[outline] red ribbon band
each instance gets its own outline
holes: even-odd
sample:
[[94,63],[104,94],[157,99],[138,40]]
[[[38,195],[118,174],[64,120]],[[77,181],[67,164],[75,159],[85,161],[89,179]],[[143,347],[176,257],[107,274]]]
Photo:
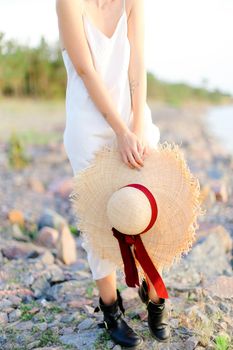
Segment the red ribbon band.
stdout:
[[[124,265],[126,284],[130,287],[134,287],[139,286],[139,279],[135,259],[139,262],[144,271],[147,275],[152,283],[157,293],[158,297],[163,298],[167,298],[169,297],[164,283],[159,273],[154,265],[151,260],[145,248],[141,239],[140,234],[144,233],[150,229],[153,225],[156,220],[158,212],[157,204],[155,199],[152,193],[144,186],[140,184],[130,184],[122,187],[132,186],[142,191],[147,197],[150,203],[152,213],[150,222],[145,230],[138,234],[134,235],[128,235],[120,232],[113,227],[112,229],[114,237],[117,238],[119,245]],[[132,253],[131,246],[133,246],[133,251]]]

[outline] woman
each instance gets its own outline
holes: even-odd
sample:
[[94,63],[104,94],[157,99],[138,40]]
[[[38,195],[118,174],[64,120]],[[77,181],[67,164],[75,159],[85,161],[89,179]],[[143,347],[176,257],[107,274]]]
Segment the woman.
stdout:
[[[66,93],[66,127],[64,133],[64,145],[74,173],[87,166],[93,156],[95,151],[105,144],[116,142],[123,162],[131,168],[140,168],[151,147],[156,147],[160,137],[159,128],[152,123],[151,112],[146,102],[146,73],[144,61],[144,15],[143,0],[57,0],[56,7],[62,54],[68,77]],[[83,243],[93,278],[96,282],[99,292],[100,308],[103,312],[105,325],[113,340],[118,344],[129,347],[141,344],[142,340],[124,320],[121,311],[123,311],[121,296],[116,286],[116,267],[112,262],[101,259],[93,253],[88,245]],[[168,326],[164,321],[164,300],[158,297],[149,279],[146,277],[138,291],[143,301],[147,303],[149,328],[153,336],[160,341],[168,340],[169,334]]]

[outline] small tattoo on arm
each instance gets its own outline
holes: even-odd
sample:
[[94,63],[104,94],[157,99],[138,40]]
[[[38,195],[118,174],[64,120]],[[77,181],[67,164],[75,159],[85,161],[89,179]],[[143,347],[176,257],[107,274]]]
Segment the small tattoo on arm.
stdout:
[[131,80],[130,83],[130,89],[131,97],[132,97],[134,92],[137,86],[138,87],[139,86],[139,82],[135,80]]
[[104,118],[107,119],[108,119],[108,114],[109,113],[105,112],[103,113],[102,113]]

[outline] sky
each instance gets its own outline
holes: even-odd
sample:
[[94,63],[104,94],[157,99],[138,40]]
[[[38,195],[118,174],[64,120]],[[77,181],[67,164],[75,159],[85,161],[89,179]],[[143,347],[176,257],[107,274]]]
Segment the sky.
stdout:
[[[172,82],[185,82],[197,86],[203,85],[203,80],[209,89],[217,89],[233,94],[233,0],[144,0],[145,6],[145,54],[147,70],[155,74],[157,78]],[[42,34],[50,44],[58,40],[57,16],[55,9],[55,0],[0,0],[0,32],[4,32],[6,39],[14,38],[23,43],[27,43],[31,46],[36,46]]]

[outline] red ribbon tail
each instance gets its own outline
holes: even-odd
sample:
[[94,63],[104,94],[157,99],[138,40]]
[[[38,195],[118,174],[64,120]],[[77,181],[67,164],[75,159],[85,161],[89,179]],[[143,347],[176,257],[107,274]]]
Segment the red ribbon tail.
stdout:
[[126,236],[128,235],[125,235],[120,232],[113,227],[112,229],[114,237],[117,238],[119,245],[124,265],[125,277],[126,284],[130,287],[136,287],[137,284],[139,287],[139,280],[138,273],[134,257],[129,244],[126,241]]
[[152,283],[157,293],[158,297],[163,298],[169,298],[167,290],[163,281],[159,273],[152,262],[145,248],[141,239],[140,235],[136,235],[136,240],[134,246],[134,251],[136,259],[138,260],[144,271],[148,276]]

